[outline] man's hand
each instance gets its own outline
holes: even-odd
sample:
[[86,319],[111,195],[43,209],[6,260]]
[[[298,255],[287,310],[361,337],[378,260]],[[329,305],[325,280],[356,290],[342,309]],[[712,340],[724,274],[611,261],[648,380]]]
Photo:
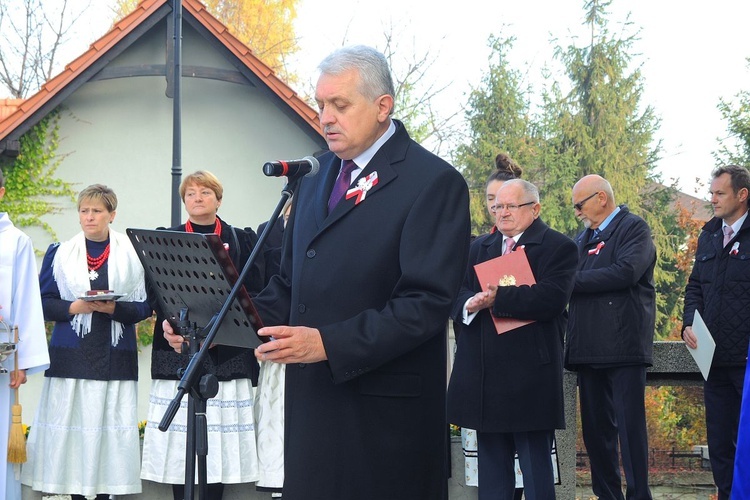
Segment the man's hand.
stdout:
[[697,349],[698,344],[697,339],[693,331],[692,326],[687,326],[684,330],[682,336],[685,343],[689,348],[693,349]]
[[275,326],[262,328],[258,331],[259,335],[273,337],[271,341],[260,345],[255,351],[255,355],[258,360],[285,364],[294,363],[312,363],[326,360],[327,357],[319,330],[312,328],[300,326]]
[[474,313],[483,309],[491,307],[494,303],[497,291],[497,286],[489,285],[487,291],[479,292],[468,301],[466,305],[466,308],[469,313]]
[[27,381],[26,370],[14,370],[10,372],[10,382],[9,386],[12,390],[18,388]]

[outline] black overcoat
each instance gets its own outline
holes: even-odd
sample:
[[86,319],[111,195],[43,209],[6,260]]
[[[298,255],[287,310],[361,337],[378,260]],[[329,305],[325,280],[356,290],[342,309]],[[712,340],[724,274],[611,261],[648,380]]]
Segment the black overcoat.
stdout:
[[445,411],[447,322],[466,265],[470,227],[467,185],[461,175],[452,167],[412,141],[398,121],[396,133],[379,150],[358,178],[377,172],[378,182],[358,204],[356,196],[342,201],[329,216],[326,204],[341,163],[331,152],[320,158],[321,169],[317,176],[302,179],[287,226],[292,236],[284,245],[280,272],[254,301],[265,325],[303,325],[320,329],[328,361],[286,366],[285,430],[285,480],[283,494],[286,500],[326,500],[337,499],[378,500],[416,499],[433,500],[445,498],[447,434]]
[[[462,326],[448,392],[448,419],[453,424],[486,432],[521,432],[565,428],[562,381],[563,342],[567,317],[566,308],[572,289],[576,265],[578,259],[575,244],[570,238],[550,228],[537,218],[518,240],[515,248],[524,247],[536,281],[534,285],[499,287],[493,310],[494,315],[536,321],[498,336],[488,309],[481,310],[470,324]],[[502,255],[502,233],[495,232],[479,238],[472,243],[464,281],[453,311],[454,320],[460,321],[465,302],[482,289],[472,266]]]

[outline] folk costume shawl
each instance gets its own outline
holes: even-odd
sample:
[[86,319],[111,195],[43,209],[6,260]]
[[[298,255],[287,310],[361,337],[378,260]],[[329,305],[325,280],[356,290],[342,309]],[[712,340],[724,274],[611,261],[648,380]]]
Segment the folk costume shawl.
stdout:
[[[144,271],[135,251],[127,236],[110,229],[109,235],[110,243],[110,253],[108,261],[108,286],[116,293],[125,295],[120,299],[127,302],[141,302],[147,299],[144,277]],[[60,244],[53,262],[53,275],[63,300],[74,301],[90,290],[91,282],[89,278],[85,235],[81,232],[69,240]],[[82,338],[91,331],[92,313],[76,314],[71,321],[72,328]],[[116,347],[123,333],[123,324],[113,320],[111,324],[111,344]]]

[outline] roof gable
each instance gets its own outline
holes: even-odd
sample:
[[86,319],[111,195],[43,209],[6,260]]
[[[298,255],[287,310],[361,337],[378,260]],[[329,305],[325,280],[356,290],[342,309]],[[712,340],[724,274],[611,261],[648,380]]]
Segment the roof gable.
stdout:
[[[137,38],[166,17],[173,15],[169,0],[142,0],[135,10],[115,24],[112,29],[90,45],[88,50],[68,64],[58,75],[47,81],[37,93],[25,100],[6,100],[0,108],[0,154],[8,148],[9,139],[16,139],[37,123],[69,95],[103,69],[109,61],[128,47]],[[205,33],[212,35],[217,43],[228,51],[261,83],[288,107],[290,112],[319,135],[318,113],[306,103],[246,46],[230,33],[227,27],[210,14],[199,0],[182,0],[184,22],[186,13],[195,20]]]

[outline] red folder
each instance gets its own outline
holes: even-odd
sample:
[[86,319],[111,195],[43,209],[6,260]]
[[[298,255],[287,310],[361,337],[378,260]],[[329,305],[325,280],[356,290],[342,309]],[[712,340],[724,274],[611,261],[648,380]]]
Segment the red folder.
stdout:
[[[509,253],[475,265],[474,269],[483,291],[487,291],[488,284],[503,286],[534,285],[536,282],[523,246]],[[499,318],[492,316],[498,335],[508,331],[534,322],[536,320],[523,320],[512,318]]]

